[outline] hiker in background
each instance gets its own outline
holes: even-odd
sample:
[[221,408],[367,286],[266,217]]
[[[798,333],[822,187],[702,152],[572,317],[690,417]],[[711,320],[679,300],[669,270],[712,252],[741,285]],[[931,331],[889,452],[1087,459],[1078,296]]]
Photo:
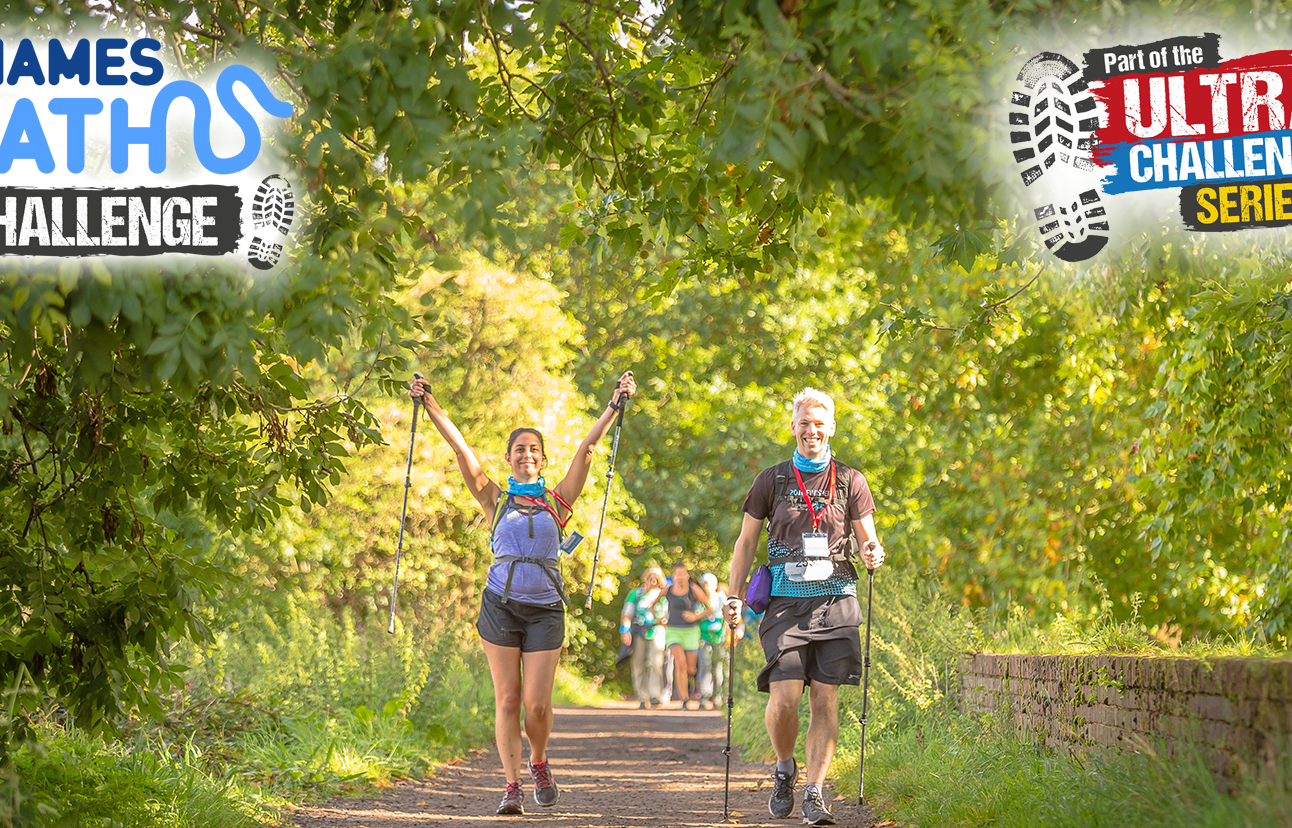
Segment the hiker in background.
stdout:
[[488,572],[477,627],[490,668],[495,697],[495,736],[508,785],[497,814],[523,814],[523,797],[519,780],[521,753],[521,711],[531,753],[528,765],[537,805],[554,806],[560,794],[547,763],[546,748],[553,724],[552,695],[555,672],[564,638],[564,592],[557,559],[564,526],[587,480],[596,446],[609,430],[626,397],[636,392],[636,382],[628,371],[619,380],[607,406],[576,451],[563,478],[550,490],[541,474],[547,461],[541,432],[532,428],[518,428],[510,433],[504,458],[511,472],[505,489],[489,477],[463,436],[436,401],[424,379],[415,379],[409,394],[422,403],[429,418],[454,453],[465,484],[486,515],[493,516],[491,543],[496,560]]
[[[673,697],[681,701],[681,709],[686,710],[691,697],[690,679],[696,675],[698,665],[697,661],[701,638],[699,622],[707,614],[708,595],[701,585],[690,580],[688,570],[682,562],[673,565],[672,583],[665,593],[668,605],[668,618],[665,640],[666,646],[673,656]],[[697,699],[696,710],[700,706]]]
[[699,579],[709,596],[707,607],[708,612],[700,621],[701,639],[697,662],[697,685],[702,709],[715,709],[715,699],[721,697],[725,691],[724,681],[726,664],[724,649],[727,636],[727,626],[723,619],[723,607],[727,598],[725,585],[720,585],[715,574],[706,573]]
[[665,629],[664,622],[667,612],[667,601],[664,596],[666,585],[662,570],[656,565],[645,570],[640,584],[629,593],[622,612],[620,630],[622,643],[632,646],[631,669],[634,692],[639,702],[639,709],[661,705]]
[[[838,739],[838,686],[860,684],[863,659],[858,629],[863,620],[856,594],[857,564],[873,570],[885,561],[873,522],[874,500],[863,474],[832,458],[828,439],[835,433],[834,401],[822,392],[808,387],[793,398],[791,428],[797,446],[791,458],[758,474],[744,502],[742,528],[733,552],[731,575],[732,594],[725,609],[730,619],[739,617],[742,599],[767,601],[759,632],[767,664],[757,678],[759,690],[769,694],[764,721],[777,759],[768,809],[775,818],[786,818],[792,813],[798,768],[794,753],[799,726],[799,704],[806,687],[809,697],[810,719],[806,742],[807,787],[800,812],[807,825],[832,825],[835,820],[825,804],[823,787]],[[756,580],[770,586],[769,595],[750,595],[749,575],[765,520],[768,532],[768,567]],[[854,535],[861,553],[854,551]]]

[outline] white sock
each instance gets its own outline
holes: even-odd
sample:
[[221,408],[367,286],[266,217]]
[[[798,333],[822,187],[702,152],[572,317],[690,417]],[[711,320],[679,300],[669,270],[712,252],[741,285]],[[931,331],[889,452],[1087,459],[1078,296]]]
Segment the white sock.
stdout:
[[785,774],[793,773],[796,766],[793,758],[786,760],[778,760],[776,764],[776,770]]
[[823,796],[822,785],[810,784],[807,787],[807,793],[810,794],[814,792],[819,796]]

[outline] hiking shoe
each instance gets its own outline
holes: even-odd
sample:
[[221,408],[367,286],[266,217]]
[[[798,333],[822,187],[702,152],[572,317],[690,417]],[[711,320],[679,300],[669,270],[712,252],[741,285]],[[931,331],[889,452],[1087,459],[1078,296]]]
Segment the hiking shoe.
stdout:
[[523,815],[523,792],[519,781],[509,783],[501,803],[498,807],[496,813],[498,815]]
[[536,803],[545,807],[550,807],[556,804],[559,797],[559,788],[552,778],[547,760],[535,763],[531,762],[528,767],[534,783],[534,798]]
[[834,825],[836,821],[826,806],[821,791],[808,790],[805,794],[801,809],[803,821],[806,825],[815,826]]
[[797,764],[795,760],[794,770],[789,773],[785,773],[775,769],[773,775],[774,781],[773,788],[769,801],[769,810],[772,816],[778,818],[785,818],[791,815],[794,805],[794,788],[797,776]]

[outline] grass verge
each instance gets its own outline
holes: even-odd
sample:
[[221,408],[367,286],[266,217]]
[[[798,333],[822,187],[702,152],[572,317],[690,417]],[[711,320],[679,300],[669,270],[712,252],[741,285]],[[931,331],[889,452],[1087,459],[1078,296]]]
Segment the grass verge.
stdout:
[[[1251,767],[1228,795],[1217,788],[1201,755],[1185,746],[1169,757],[1155,744],[1138,753],[1097,749],[1071,758],[1023,741],[995,720],[954,715],[946,719],[930,718],[867,747],[866,783],[868,800],[880,813],[903,824],[933,828],[992,825],[1001,828],[1138,828],[1173,826],[1292,828],[1292,763]],[[856,746],[847,746],[836,759],[837,792],[855,798],[857,787]]]

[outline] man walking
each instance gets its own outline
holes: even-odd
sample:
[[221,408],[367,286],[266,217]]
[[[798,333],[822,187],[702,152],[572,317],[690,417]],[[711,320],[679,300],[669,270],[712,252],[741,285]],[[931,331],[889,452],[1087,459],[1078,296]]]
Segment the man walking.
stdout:
[[874,500],[863,474],[832,458],[828,439],[835,433],[834,404],[829,395],[808,387],[793,398],[791,431],[797,443],[793,458],[760,472],[744,502],[742,531],[735,545],[731,567],[732,596],[726,604],[727,620],[738,617],[764,521],[768,530],[768,563],[771,574],[771,597],[758,631],[767,663],[758,676],[758,689],[769,694],[764,720],[777,758],[769,807],[773,817],[786,818],[793,812],[798,766],[793,753],[799,728],[798,709],[805,686],[809,695],[810,718],[806,742],[806,788],[800,813],[807,825],[834,825],[822,791],[838,739],[838,687],[859,684],[862,672],[862,655],[858,627],[863,622],[856,592],[854,534],[859,545],[861,563],[873,570],[885,561],[873,522]]

